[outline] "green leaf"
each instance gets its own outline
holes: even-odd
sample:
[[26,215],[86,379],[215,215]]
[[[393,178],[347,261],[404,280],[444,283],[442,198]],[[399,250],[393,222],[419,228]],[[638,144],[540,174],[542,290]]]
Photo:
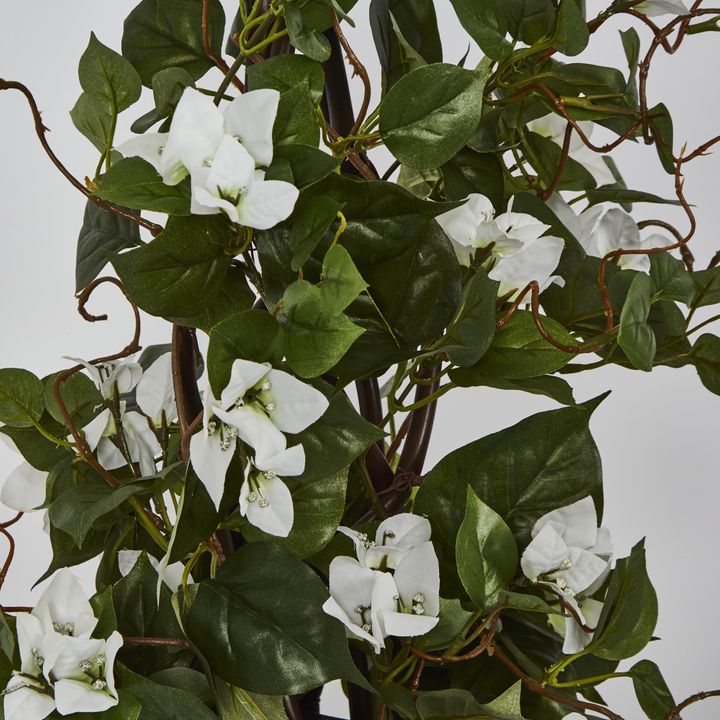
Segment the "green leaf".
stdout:
[[95,637],[106,639],[117,629],[117,619],[113,603],[112,592],[112,588],[109,587],[90,598],[90,603],[93,609],[93,613],[98,620],[98,623],[91,634]]
[[214,703],[213,691],[206,676],[200,671],[185,667],[170,667],[158,671],[152,674],[148,679],[161,685],[182,690],[203,702],[204,704],[212,707]]
[[582,11],[577,0],[561,0],[553,42],[555,49],[566,56],[574,56],[579,54],[587,47],[589,40],[589,30]]
[[[171,593],[166,584],[161,582],[158,596],[158,574],[149,561],[147,556],[144,552],[138,559],[129,574],[118,581],[112,588],[114,604],[118,622],[118,629],[123,635],[137,637],[184,638],[171,604]],[[190,652],[160,647],[144,646],[131,647],[127,646],[122,649],[120,657],[125,664],[144,675],[178,664],[188,664]]]
[[[558,143],[535,132],[526,132],[524,140],[532,154],[533,160],[532,164],[542,181],[544,187],[551,187],[561,162],[562,148]],[[597,183],[588,169],[583,165],[569,156],[565,163],[560,183],[556,186],[562,190],[588,190],[595,187]]]
[[128,157],[114,163],[101,180],[100,185],[94,194],[99,197],[122,206],[138,208],[176,215],[188,215],[190,211],[190,192],[185,183],[173,186],[164,184],[161,177],[149,163],[138,157]]
[[343,204],[323,195],[310,198],[297,207],[293,215],[293,220],[289,237],[289,244],[294,253],[291,262],[291,269],[297,272],[311,256],[320,241],[331,226],[338,218],[338,212],[342,209]]
[[[472,379],[476,376],[495,377],[512,380],[534,378],[556,371],[567,364],[573,358],[572,354],[559,349],[552,345],[541,336],[535,324],[532,311],[516,311],[502,328],[496,332],[489,348],[478,362],[472,366],[458,371],[453,371],[464,385],[472,384]],[[556,340],[570,346],[575,346],[575,340],[560,324],[550,318],[541,317],[543,325]]]
[[231,685],[216,677],[214,681],[216,692],[218,709],[222,718],[231,718],[235,720],[273,720],[286,716],[282,697],[256,694]]
[[488,73],[484,65],[481,70],[471,71],[447,64],[437,63],[416,69],[403,78],[389,91],[380,108],[380,134],[387,147],[402,164],[421,169],[428,169],[440,167],[464,147],[477,128],[480,119],[484,88]]
[[[323,179],[338,168],[343,160],[339,157],[334,157],[322,151],[315,146],[291,143],[276,146],[274,156],[276,162],[288,163],[292,177],[289,179],[298,189],[303,189]],[[269,170],[267,179],[271,179]]]
[[247,69],[247,82],[248,90],[254,90],[262,88],[271,88],[283,93],[292,89],[306,80],[310,96],[314,104],[318,105],[322,99],[324,88],[324,75],[321,65],[308,57],[297,55],[285,54],[264,59],[263,62],[249,65]]
[[[86,204],[83,221],[77,244],[75,278],[77,292],[79,292],[99,275],[101,271],[115,253],[141,244],[139,229],[136,223],[103,209],[89,199]],[[136,210],[129,210],[136,215]]]
[[503,0],[492,1],[464,0],[451,0],[454,9],[463,27],[477,43],[486,55],[494,60],[504,60],[512,54],[512,45],[505,39],[506,31],[505,26],[501,19],[501,10],[498,6]]
[[641,651],[651,639],[657,621],[658,611],[657,596],[646,571],[644,540],[634,546],[629,557],[617,560],[605,597],[602,612],[592,641],[588,648],[593,654],[606,659],[619,660],[631,657]]
[[637,32],[634,28],[629,28],[620,32],[621,39],[627,60],[629,71],[625,94],[625,99],[629,107],[636,110],[639,109],[639,101],[637,81],[637,72],[639,64],[641,46],[639,36]]
[[449,200],[463,200],[473,193],[479,193],[487,196],[495,207],[501,206],[504,195],[504,179],[502,166],[497,155],[490,153],[479,153],[467,147],[462,149],[441,168],[444,182],[445,197]]
[[306,558],[320,551],[335,535],[344,513],[347,482],[347,469],[323,478],[310,481],[303,476],[296,478],[282,478],[292,493],[294,513],[294,520],[291,532],[287,538],[278,537],[267,534],[247,523],[242,527],[243,536],[252,541],[271,541],[285,547],[301,558]]
[[169,563],[180,561],[196,549],[199,543],[210,537],[217,527],[218,515],[215,505],[202,482],[198,479],[191,466],[188,466],[187,474],[177,521],[173,533],[170,550]]
[[629,204],[641,202],[659,204],[678,205],[681,203],[676,199],[666,199],[648,192],[623,188],[596,188],[587,190],[588,207],[589,206],[605,202],[614,202],[620,204]]
[[476,496],[471,487],[468,486],[465,516],[458,530],[456,541],[456,556],[459,576],[470,598],[479,610],[489,610],[496,602],[498,593],[505,588],[516,573],[518,561],[517,546],[511,530],[499,515]]
[[280,145],[290,144],[311,146],[317,148],[320,135],[320,129],[314,103],[311,98],[311,89],[307,79],[281,94],[276,118],[273,128],[273,143],[278,151]]
[[509,609],[519,610],[525,612],[541,613],[548,615],[552,614],[559,615],[563,614],[561,610],[548,604],[540,596],[527,593],[522,593],[501,591],[498,596],[498,604]]
[[573,389],[568,382],[557,376],[547,375],[534,378],[526,378],[509,380],[478,375],[469,369],[453,370],[449,373],[449,378],[457,385],[461,387],[488,387],[503,390],[514,390],[549,397],[564,405],[574,405]]
[[142,134],[159,121],[169,117],[173,112],[186,87],[194,86],[194,79],[185,69],[177,67],[169,67],[156,73],[152,79],[153,96],[155,107],[150,111],[139,118],[132,124],[131,131]]
[[308,7],[313,5],[312,1],[304,5],[294,0],[281,0],[284,10],[284,14],[290,40],[293,46],[306,56],[321,63],[330,57],[330,43],[319,30],[308,23],[306,14]]
[[[13,442],[24,459],[35,468],[42,471],[49,471],[62,460],[69,457],[67,449],[57,445],[42,435],[34,426],[20,427],[12,427],[8,425],[0,426],[0,433],[6,436]],[[64,437],[67,432],[63,426],[53,420],[47,413],[43,413],[39,423],[44,429],[58,437]]]
[[[122,688],[118,690],[119,704],[102,712],[103,720],[149,720],[151,716],[147,713],[143,712],[143,707],[137,698],[131,693]],[[60,720],[64,717],[69,717],[73,720],[97,720],[98,712],[83,712],[73,713],[68,716],[62,716],[56,711],[48,716],[48,720]]]
[[276,365],[282,358],[282,352],[279,348],[279,338],[280,328],[274,317],[269,312],[258,310],[248,310],[231,316],[211,329],[207,359],[209,378],[214,394],[218,397],[229,382],[232,364],[237,359],[245,359],[257,362],[270,362]]
[[707,333],[700,336],[694,344],[690,353],[691,358],[702,384],[711,392],[720,396],[720,337]]
[[414,512],[429,516],[433,531],[433,539],[440,561],[444,597],[460,597],[464,593],[455,572],[455,546],[457,530],[463,520],[466,487],[458,479],[468,482],[476,495],[504,519],[512,530],[521,547],[529,541],[531,528],[537,519],[551,510],[567,505],[588,495],[592,495],[600,516],[602,504],[601,468],[599,454],[588,429],[588,424],[594,403],[537,414],[514,426],[474,442],[449,454],[434,467],[417,493]]
[[118,683],[123,689],[139,700],[142,706],[142,713],[139,720],[189,720],[218,720],[217,715],[209,710],[202,701],[183,689],[171,687],[147,679],[141,674],[136,674],[119,663],[116,670]]
[[634,367],[646,371],[652,370],[657,347],[655,335],[647,321],[650,313],[653,284],[649,276],[644,273],[638,273],[633,280],[620,316],[620,330],[618,338],[618,343]]
[[670,253],[659,253],[650,256],[651,269],[650,276],[653,286],[653,295],[660,300],[678,301],[689,304],[694,294],[695,288],[693,277],[687,270],[683,262],[675,258]]
[[113,264],[133,301],[150,314],[167,317],[182,315],[196,315],[210,305],[222,287],[232,259],[225,253],[230,233],[225,217],[218,216],[193,216],[185,218],[170,217],[164,231],[149,243],[136,250],[118,255],[113,258]]
[[649,660],[641,660],[630,668],[629,672],[632,678],[634,688],[638,701],[648,720],[664,720],[672,710],[676,707],[676,703],[657,665]]
[[95,99],[87,93],[82,93],[71,110],[70,115],[74,126],[104,155],[113,145],[112,117],[107,115]]
[[[167,68],[182,68],[196,80],[203,76],[213,65],[204,50],[202,29],[203,3],[196,0],[142,0],[125,19],[122,43],[122,53],[133,65],[140,75],[143,84],[150,88],[154,74]],[[225,19],[220,1],[212,0],[209,5],[208,28],[209,49],[217,56],[221,56]]]
[[89,43],[79,62],[78,74],[82,89],[92,101],[106,116],[113,117],[137,101],[141,93],[141,81],[137,72],[130,62],[121,55],[102,44],[92,32]]
[[[222,678],[252,692],[273,695],[303,693],[339,676],[362,683],[350,658],[343,626],[325,613],[321,608],[328,596],[326,588],[314,572],[291,553],[275,544],[251,543],[240,548],[220,567],[214,580],[202,582],[186,617],[185,625],[189,639]],[[278,592],[279,588],[292,588],[292,594]]]
[[720,267],[716,267],[698,271],[690,273],[690,277],[696,290],[694,291],[687,300],[687,304],[697,307],[703,307],[720,303]]
[[459,635],[473,615],[470,611],[464,609],[458,599],[447,600],[441,597],[440,604],[439,621],[435,627],[424,635],[415,639],[412,643],[425,650],[433,650],[447,648],[454,639]]
[[0,421],[6,425],[17,428],[31,427],[40,420],[44,410],[44,390],[41,381],[32,373],[24,369],[6,368],[0,370]]
[[326,254],[323,262],[322,273],[323,280],[320,287],[323,304],[327,312],[334,314],[340,313],[347,308],[368,285],[358,271],[349,253],[343,246],[338,244],[331,247]]
[[51,524],[49,533],[52,549],[52,559],[49,566],[43,574],[36,582],[37,584],[48,578],[57,570],[63,567],[70,567],[80,564],[97,556],[103,552],[108,531],[90,531],[82,546],[78,547],[70,535],[56,528]]
[[673,126],[672,119],[667,108],[664,104],[661,103],[656,105],[648,110],[648,116],[653,137],[655,141],[656,149],[661,162],[667,173],[671,174],[675,174],[675,164],[673,156]]
[[463,289],[459,308],[456,317],[448,328],[442,347],[443,350],[454,364],[463,367],[472,366],[480,360],[491,345],[495,332],[497,291],[500,283],[489,279],[485,271],[480,268]]
[[345,314],[329,312],[326,306],[322,289],[304,280],[298,280],[287,288],[283,297],[283,310],[286,321],[283,325],[284,348],[287,361],[294,372],[302,378],[316,377],[328,371],[340,361],[358,337],[364,332],[363,328],[353,323]]

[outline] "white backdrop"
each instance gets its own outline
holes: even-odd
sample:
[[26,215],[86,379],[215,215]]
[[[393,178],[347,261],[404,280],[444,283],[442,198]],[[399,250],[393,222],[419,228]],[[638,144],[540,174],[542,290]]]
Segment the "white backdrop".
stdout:
[[[696,691],[720,686],[716,646],[720,624],[714,602],[720,591],[720,574],[717,563],[719,491],[716,452],[720,399],[703,390],[693,369],[659,369],[650,374],[610,368],[571,377],[581,401],[611,388],[613,392],[596,413],[591,426],[603,458],[606,489],[605,524],[612,529],[618,555],[624,555],[639,538],[646,536],[649,568],[660,599],[659,638],[642,655],[658,662],[678,700]],[[97,292],[96,307],[110,312],[110,322],[89,325],[76,316],[74,296],[74,250],[85,200],[52,168],[36,140],[28,108],[19,93],[0,93],[0,314],[1,320],[0,367],[26,367],[41,376],[64,366],[62,355],[95,357],[122,347],[131,333],[130,315],[109,289]],[[123,19],[134,5],[132,1],[65,0],[61,3],[29,0],[22,3],[3,3],[0,26],[0,77],[22,81],[32,89],[42,110],[52,146],[77,177],[93,174],[97,152],[73,128],[68,113],[80,91],[76,75],[77,62],[93,29],[103,43],[119,50]],[[684,140],[692,147],[718,132],[717,55],[716,35],[693,37],[673,59],[659,54],[650,83],[651,103],[667,101],[675,121],[677,149]],[[440,404],[428,468],[452,449],[554,405],[548,400],[518,393],[474,390],[446,396]],[[15,531],[18,542],[17,558],[0,600],[7,605],[26,604],[38,595],[28,588],[47,564],[50,550],[37,515],[25,517]],[[701,266],[720,246],[714,220],[720,162],[713,157],[696,161],[687,171],[687,195],[698,208],[699,230],[693,246]],[[617,159],[629,185],[671,196],[673,184],[657,163],[654,148],[624,146]],[[627,24],[614,21],[600,31],[586,59],[626,69],[616,30]],[[448,62],[456,62],[468,47],[447,0],[436,0]],[[355,13],[359,28],[347,32],[360,59],[373,58],[372,43],[365,18],[368,0],[361,0]],[[603,689],[605,697],[630,719],[640,716],[627,681],[619,680]],[[161,320],[144,317],[143,344],[169,341],[169,326]],[[18,457],[0,445],[0,481],[16,466]],[[639,205],[638,211],[683,222],[676,210]],[[718,708],[708,701],[687,715],[706,719],[717,717]],[[342,715],[342,704],[336,692],[326,703],[326,712]],[[131,121],[143,111],[131,109],[116,135],[123,138]],[[230,18],[236,4],[223,0]],[[592,10],[603,8],[604,2],[588,2]],[[93,575],[89,568],[84,576],[89,589]],[[212,86],[216,78],[209,76],[202,84]],[[377,80],[378,68],[367,62]],[[474,47],[470,61],[479,57]]]

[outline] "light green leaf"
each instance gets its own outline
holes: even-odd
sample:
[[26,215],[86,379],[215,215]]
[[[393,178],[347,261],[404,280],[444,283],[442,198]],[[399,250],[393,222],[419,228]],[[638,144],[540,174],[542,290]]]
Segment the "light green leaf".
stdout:
[[322,98],[324,89],[324,75],[321,65],[308,57],[297,55],[286,54],[264,59],[262,63],[252,64],[247,68],[247,79],[248,91],[263,88],[271,88],[283,93],[292,89],[307,80],[310,96],[315,104],[319,104]]
[[41,381],[32,373],[24,369],[6,368],[0,370],[0,422],[12,427],[18,428],[31,427],[40,420],[44,410],[44,391]]
[[579,54],[587,47],[589,40],[589,31],[583,14],[577,0],[561,0],[557,20],[556,30],[553,39],[553,46],[561,53],[568,56],[574,56]]

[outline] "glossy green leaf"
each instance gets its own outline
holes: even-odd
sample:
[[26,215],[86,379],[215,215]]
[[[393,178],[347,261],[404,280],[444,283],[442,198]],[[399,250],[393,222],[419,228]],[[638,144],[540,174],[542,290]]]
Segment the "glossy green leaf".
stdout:
[[47,570],[36,580],[37,584],[48,578],[57,570],[64,567],[73,567],[93,558],[102,553],[105,546],[105,540],[108,534],[108,530],[96,531],[91,531],[82,546],[78,547],[70,535],[56,528],[51,524],[49,533],[52,550],[52,558]]
[[113,264],[132,300],[148,313],[161,316],[194,315],[207,308],[221,290],[232,259],[224,252],[231,233],[224,217],[213,215],[182,218],[171,217],[165,230],[151,242],[134,251],[117,255],[113,258]]
[[[142,0],[125,19],[122,43],[122,53],[133,65],[139,73],[144,85],[150,87],[154,75],[163,69],[177,67],[184,69],[196,80],[203,76],[213,65],[203,46],[203,3],[198,0]],[[221,55],[225,20],[222,4],[217,0],[211,0],[209,5],[208,26],[209,50],[217,56]]]
[[44,391],[41,381],[32,373],[24,369],[10,368],[0,369],[0,422],[15,428],[31,427],[40,420],[44,410]]
[[303,145],[317,147],[319,142],[320,129],[312,96],[311,87],[307,79],[281,94],[277,116],[273,128],[273,142],[276,147],[285,144]]
[[442,347],[450,360],[456,365],[466,367],[476,364],[483,356],[491,345],[495,332],[497,292],[499,285],[496,281],[490,280],[484,270],[478,269],[476,273],[464,287],[456,317],[448,328]]
[[277,696],[261,695],[247,691],[229,684],[216,677],[214,682],[219,712],[222,718],[231,718],[235,720],[274,720],[278,718],[282,718],[286,715],[282,697]]
[[104,154],[113,146],[113,117],[105,113],[103,109],[91,95],[83,92],[78,99],[70,112],[71,119],[75,127],[79,131],[95,146],[97,150]]
[[202,701],[183,689],[172,687],[149,680],[141,674],[137,674],[122,665],[118,664],[116,671],[118,683],[122,688],[136,698],[142,704],[142,713],[139,720],[189,720],[218,720],[217,715],[210,710]]
[[449,377],[455,384],[461,387],[487,387],[502,390],[511,390],[546,396],[562,404],[569,405],[575,404],[572,386],[562,378],[551,375],[546,375],[534,378],[524,378],[510,380],[479,375],[470,369],[460,369],[450,371]]
[[248,310],[231,316],[217,325],[211,330],[207,361],[210,382],[216,397],[220,397],[222,391],[229,382],[232,364],[238,358],[261,362],[269,361],[277,364],[282,358],[282,351],[279,347],[279,338],[280,328],[276,320],[270,313],[260,310]]
[[[535,378],[545,374],[554,372],[566,365],[575,356],[557,348],[542,337],[536,327],[532,312],[528,311],[516,311],[502,328],[496,332],[491,344],[480,360],[471,367],[455,372],[463,384],[470,384],[475,375],[501,378],[510,380]],[[575,340],[560,324],[550,318],[542,317],[543,326],[558,341],[569,346],[575,346]]]
[[[126,249],[140,245],[140,235],[138,225],[128,219],[106,211],[90,200],[86,204],[83,221],[77,243],[75,275],[76,293],[80,291],[98,276],[114,254]],[[130,210],[133,214],[137,214],[138,210]]]
[[[319,30],[307,22],[306,10],[301,3],[291,0],[282,0],[283,10],[291,44],[304,55],[316,61],[321,62],[327,60],[330,55],[330,45],[328,40]],[[312,2],[305,5],[312,5]]]
[[577,0],[561,0],[557,17],[557,23],[553,39],[553,46],[561,53],[570,57],[580,54],[588,44],[590,35],[586,21]]
[[463,27],[478,44],[483,52],[489,57],[495,60],[503,60],[510,56],[513,48],[505,38],[506,28],[502,19],[501,0],[481,0],[451,0],[452,5]]
[[606,659],[619,660],[631,657],[641,651],[651,639],[657,621],[658,611],[657,596],[646,571],[644,540],[634,546],[629,557],[617,560],[605,597],[602,612],[592,641],[588,649],[595,655]]
[[337,244],[331,247],[326,254],[323,261],[322,274],[323,279],[320,289],[322,293],[323,304],[329,313],[339,313],[346,309],[368,285],[359,272],[347,250],[341,245]]
[[170,550],[169,563],[181,561],[196,549],[199,543],[209,538],[216,528],[218,521],[218,516],[216,508],[205,487],[194,472],[189,465],[177,522],[173,534]]
[[[129,574],[117,582],[113,587],[113,600],[118,622],[118,630],[124,635],[138,637],[184,638],[170,601],[171,593],[166,584],[162,582],[158,593],[158,573],[151,565],[146,554],[141,554]],[[127,647],[122,648],[120,659],[132,669],[144,675],[176,664],[187,665],[191,654],[187,651],[149,646]]]
[[487,196],[495,207],[499,207],[502,203],[504,195],[504,179],[502,166],[497,155],[490,153],[479,153],[466,146],[441,167],[445,194],[448,200],[462,200],[472,193],[479,193]]
[[178,667],[176,666],[160,670],[152,674],[148,679],[158,684],[182,690],[200,700],[207,705],[211,707],[214,703],[213,689],[211,687],[207,677],[200,671],[185,667]]
[[94,194],[99,197],[122,206],[133,207],[176,215],[188,215],[190,211],[190,191],[186,183],[173,186],[164,184],[161,177],[152,165],[138,157],[128,157],[117,162],[106,172]]
[[[272,695],[301,693],[335,678],[343,677],[359,681],[358,672],[351,662],[343,625],[324,613],[322,606],[328,596],[326,588],[314,572],[291,553],[275,544],[251,543],[240,548],[220,567],[214,580],[202,582],[185,619],[185,627],[190,639],[221,678],[249,691]],[[278,588],[292,588],[292,594],[278,592]]]
[[634,688],[638,701],[648,720],[664,720],[675,707],[676,703],[657,665],[649,660],[641,660],[630,668],[629,672],[632,678]]
[[400,80],[385,97],[380,109],[380,133],[387,147],[402,164],[421,169],[427,169],[439,167],[455,155],[467,142],[477,128],[480,118],[484,89],[487,73],[486,68],[474,71],[465,70],[449,64],[438,63],[418,68]]
[[247,68],[247,81],[248,89],[271,88],[283,93],[293,88],[307,80],[310,96],[315,104],[319,104],[322,98],[324,87],[324,76],[321,65],[308,57],[297,55],[286,54],[264,59],[262,63],[252,64]]
[[657,347],[656,337],[648,323],[653,285],[649,276],[643,273],[638,273],[633,280],[620,316],[620,331],[618,337],[618,343],[634,367],[646,371],[652,370]]
[[457,530],[463,520],[467,481],[477,496],[503,518],[512,530],[521,547],[529,541],[531,528],[538,518],[551,510],[567,505],[588,495],[592,495],[599,510],[602,506],[602,485],[599,453],[588,429],[588,422],[596,401],[592,403],[538,414],[524,420],[514,426],[469,444],[449,454],[434,467],[417,493],[414,512],[429,516],[433,530],[433,540],[440,559],[442,591],[446,597],[458,597],[463,593],[455,568],[455,546]]
[[323,195],[310,198],[295,209],[288,242],[294,253],[291,260],[291,269],[296,272],[308,260],[327,231],[338,218],[338,212],[342,209],[343,204]]
[[412,642],[417,646],[427,650],[433,650],[446,648],[458,637],[472,617],[473,613],[463,608],[459,600],[455,599],[447,600],[441,597],[440,602],[439,623],[430,631]]
[[[276,147],[274,156],[276,162],[287,163],[291,174],[290,182],[301,190],[323,179],[336,170],[341,165],[341,158],[329,155],[315,146],[291,143],[286,143]],[[271,174],[269,170],[267,179],[271,179]]]
[[720,267],[714,267],[705,270],[695,271],[690,274],[695,290],[688,300],[687,304],[698,307],[702,307],[715,304],[720,303]]
[[459,577],[470,598],[479,610],[489,610],[495,603],[499,592],[505,589],[516,573],[518,562],[517,546],[511,530],[500,516],[476,496],[471,487],[468,487],[465,516],[458,530],[455,551]]
[[[561,146],[553,140],[542,136],[534,132],[527,132],[524,139],[533,159],[532,164],[538,175],[541,179],[544,187],[550,187],[554,181],[561,162],[562,152]],[[566,161],[560,181],[557,186],[559,190],[588,190],[597,186],[594,177],[586,167],[569,156]]]

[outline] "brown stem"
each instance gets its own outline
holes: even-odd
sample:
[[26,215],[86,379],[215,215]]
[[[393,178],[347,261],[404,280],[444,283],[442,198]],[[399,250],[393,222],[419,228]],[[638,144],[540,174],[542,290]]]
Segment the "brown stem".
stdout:
[[557,188],[562,179],[569,155],[573,129],[572,125],[568,124],[565,131],[560,160],[554,176],[547,188],[538,192],[538,196],[541,200],[545,201],[550,198]]
[[191,428],[199,414],[202,418],[202,402],[198,389],[196,379],[197,348],[194,330],[180,325],[174,325],[172,333],[172,346],[171,355],[173,384],[181,432],[184,438],[192,434]]
[[130,636],[123,636],[124,645],[137,646],[168,647],[175,647],[184,649],[188,649],[191,647],[187,640],[174,638],[142,637]]
[[[230,68],[221,57],[214,53],[210,45],[209,32],[209,17],[210,5],[213,0],[203,0],[202,28],[203,50],[206,56],[211,59],[225,76],[230,72]],[[240,92],[245,92],[245,85],[233,74],[230,80]]]
[[41,114],[34,97],[30,90],[24,84],[14,81],[8,81],[0,78],[0,90],[17,90],[24,95],[30,107],[34,120],[36,133],[41,145],[51,161],[66,179],[89,200],[106,211],[125,218],[150,231],[153,236],[159,235],[164,228],[130,212],[126,209],[97,197],[69,172],[53,151],[47,141],[46,134],[49,130],[43,123]]
[[712,697],[720,697],[720,690],[714,690],[712,691],[701,691],[687,698],[677,705],[667,714],[665,720],[680,720],[680,712],[692,704],[693,704]]

